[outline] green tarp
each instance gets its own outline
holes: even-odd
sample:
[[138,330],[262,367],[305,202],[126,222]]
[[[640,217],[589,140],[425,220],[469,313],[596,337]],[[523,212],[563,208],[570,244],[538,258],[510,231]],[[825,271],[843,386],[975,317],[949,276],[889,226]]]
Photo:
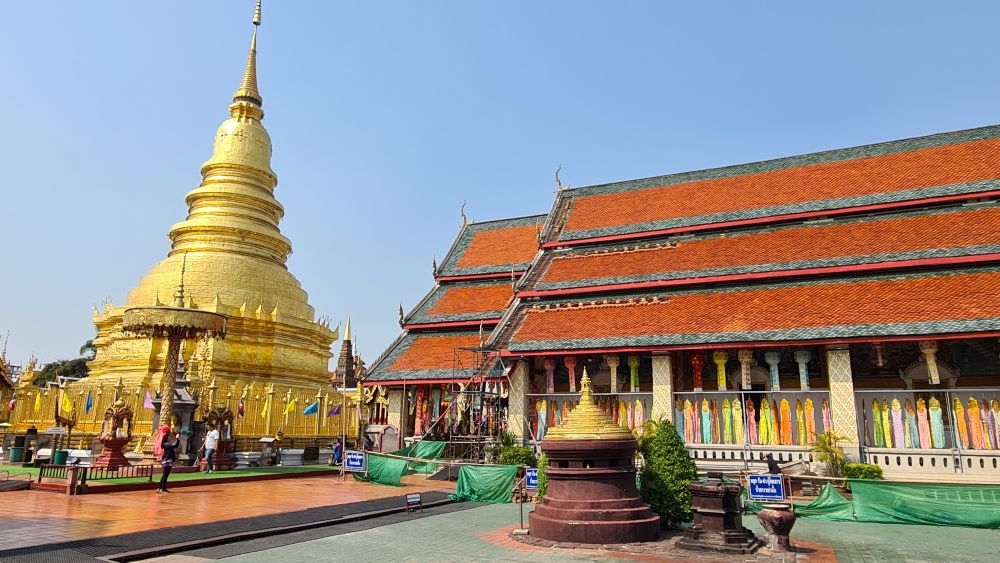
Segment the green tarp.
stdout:
[[512,502],[513,487],[519,467],[515,465],[501,465],[479,466],[464,465],[460,467],[456,489],[456,494],[450,496],[451,500],[496,503],[508,503]]
[[[1000,486],[980,485],[958,485],[907,483],[851,479],[849,483],[852,491],[852,501],[845,499],[828,483],[817,498],[808,504],[792,504],[797,517],[829,521],[842,521],[953,526],[1000,529]],[[759,512],[762,503],[748,500],[744,491],[744,508],[753,513]]]
[[1000,486],[899,483],[882,481],[850,480],[854,510],[859,522],[900,523],[1000,529]]
[[374,453],[369,452],[366,454],[367,462],[367,473],[354,472],[354,477],[356,480],[396,486],[402,486],[400,478],[408,473],[408,464],[406,460],[390,458]]
[[[447,443],[442,441],[422,440],[396,451],[390,452],[391,454],[406,457],[418,458],[426,460],[433,460],[441,458]],[[438,468],[442,465],[441,463],[409,461],[409,470],[416,473],[429,474],[436,472]]]

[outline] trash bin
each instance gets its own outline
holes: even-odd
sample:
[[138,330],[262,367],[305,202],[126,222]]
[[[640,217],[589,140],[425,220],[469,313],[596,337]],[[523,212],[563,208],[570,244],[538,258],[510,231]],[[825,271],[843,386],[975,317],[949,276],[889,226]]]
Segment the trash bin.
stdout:
[[55,450],[53,454],[53,464],[58,465],[66,465],[67,460],[68,456],[68,450]]
[[24,453],[25,447],[20,447],[14,446],[9,449],[9,462],[13,463],[18,462],[22,462],[24,458]]

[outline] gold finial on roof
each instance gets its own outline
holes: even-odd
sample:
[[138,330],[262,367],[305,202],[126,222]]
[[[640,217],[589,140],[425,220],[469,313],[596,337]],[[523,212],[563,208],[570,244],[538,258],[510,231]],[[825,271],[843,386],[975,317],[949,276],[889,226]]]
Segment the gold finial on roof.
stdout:
[[172,306],[178,308],[184,308],[184,277],[186,269],[186,264],[187,252],[185,252],[182,257],[182,266],[180,275],[180,279],[177,291],[175,292]]
[[622,440],[635,439],[630,431],[615,424],[611,418],[597,407],[592,398],[591,380],[585,365],[580,383],[580,401],[576,408],[571,411],[561,427],[552,428],[546,433],[545,440]]
[[262,106],[262,98],[258,90],[257,84],[256,61],[256,44],[257,28],[260,24],[261,8],[261,2],[258,0],[256,5],[252,22],[254,26],[250,48],[244,74],[239,87],[234,94],[234,102],[249,102],[258,106]]
[[343,340],[346,341],[351,341],[351,315],[349,312],[344,335]]

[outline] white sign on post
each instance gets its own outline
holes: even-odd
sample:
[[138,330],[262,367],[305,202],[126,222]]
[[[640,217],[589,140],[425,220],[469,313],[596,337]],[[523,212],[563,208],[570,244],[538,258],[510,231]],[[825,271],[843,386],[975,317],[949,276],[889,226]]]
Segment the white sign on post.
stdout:
[[67,432],[67,428],[63,427],[48,427],[45,432],[46,434],[55,435],[65,435]]

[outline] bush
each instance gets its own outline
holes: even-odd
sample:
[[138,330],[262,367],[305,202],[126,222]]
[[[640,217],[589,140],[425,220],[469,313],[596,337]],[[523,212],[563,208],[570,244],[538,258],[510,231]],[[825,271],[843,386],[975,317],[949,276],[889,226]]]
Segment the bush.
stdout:
[[535,467],[538,463],[533,449],[528,447],[509,446],[502,448],[499,460],[499,463],[503,465],[526,465],[530,467]]
[[504,449],[515,446],[516,444],[516,438],[511,432],[504,430],[498,437],[498,438],[487,450],[488,461],[491,463],[500,463],[500,457]]
[[882,468],[877,465],[862,463],[846,463],[842,468],[844,477],[848,479],[857,479],[884,480],[884,476]]
[[697,469],[694,462],[690,457],[672,422],[665,419],[658,422],[648,421],[643,434],[640,439],[639,452],[643,457],[645,462],[641,474],[640,490],[644,499],[661,519],[661,527],[672,528],[683,522],[689,522],[693,519],[691,494],[687,487],[697,476]]
[[845,459],[845,455],[838,443],[844,442],[848,439],[831,431],[826,431],[828,432],[817,434],[817,442],[811,446],[811,450],[816,454],[816,458],[821,462],[825,464],[828,473],[830,477],[838,478],[842,476],[842,466]]
[[536,502],[541,502],[543,499],[547,491],[547,486],[548,480],[547,475],[548,459],[547,454],[542,453],[538,460],[538,482],[536,494]]

